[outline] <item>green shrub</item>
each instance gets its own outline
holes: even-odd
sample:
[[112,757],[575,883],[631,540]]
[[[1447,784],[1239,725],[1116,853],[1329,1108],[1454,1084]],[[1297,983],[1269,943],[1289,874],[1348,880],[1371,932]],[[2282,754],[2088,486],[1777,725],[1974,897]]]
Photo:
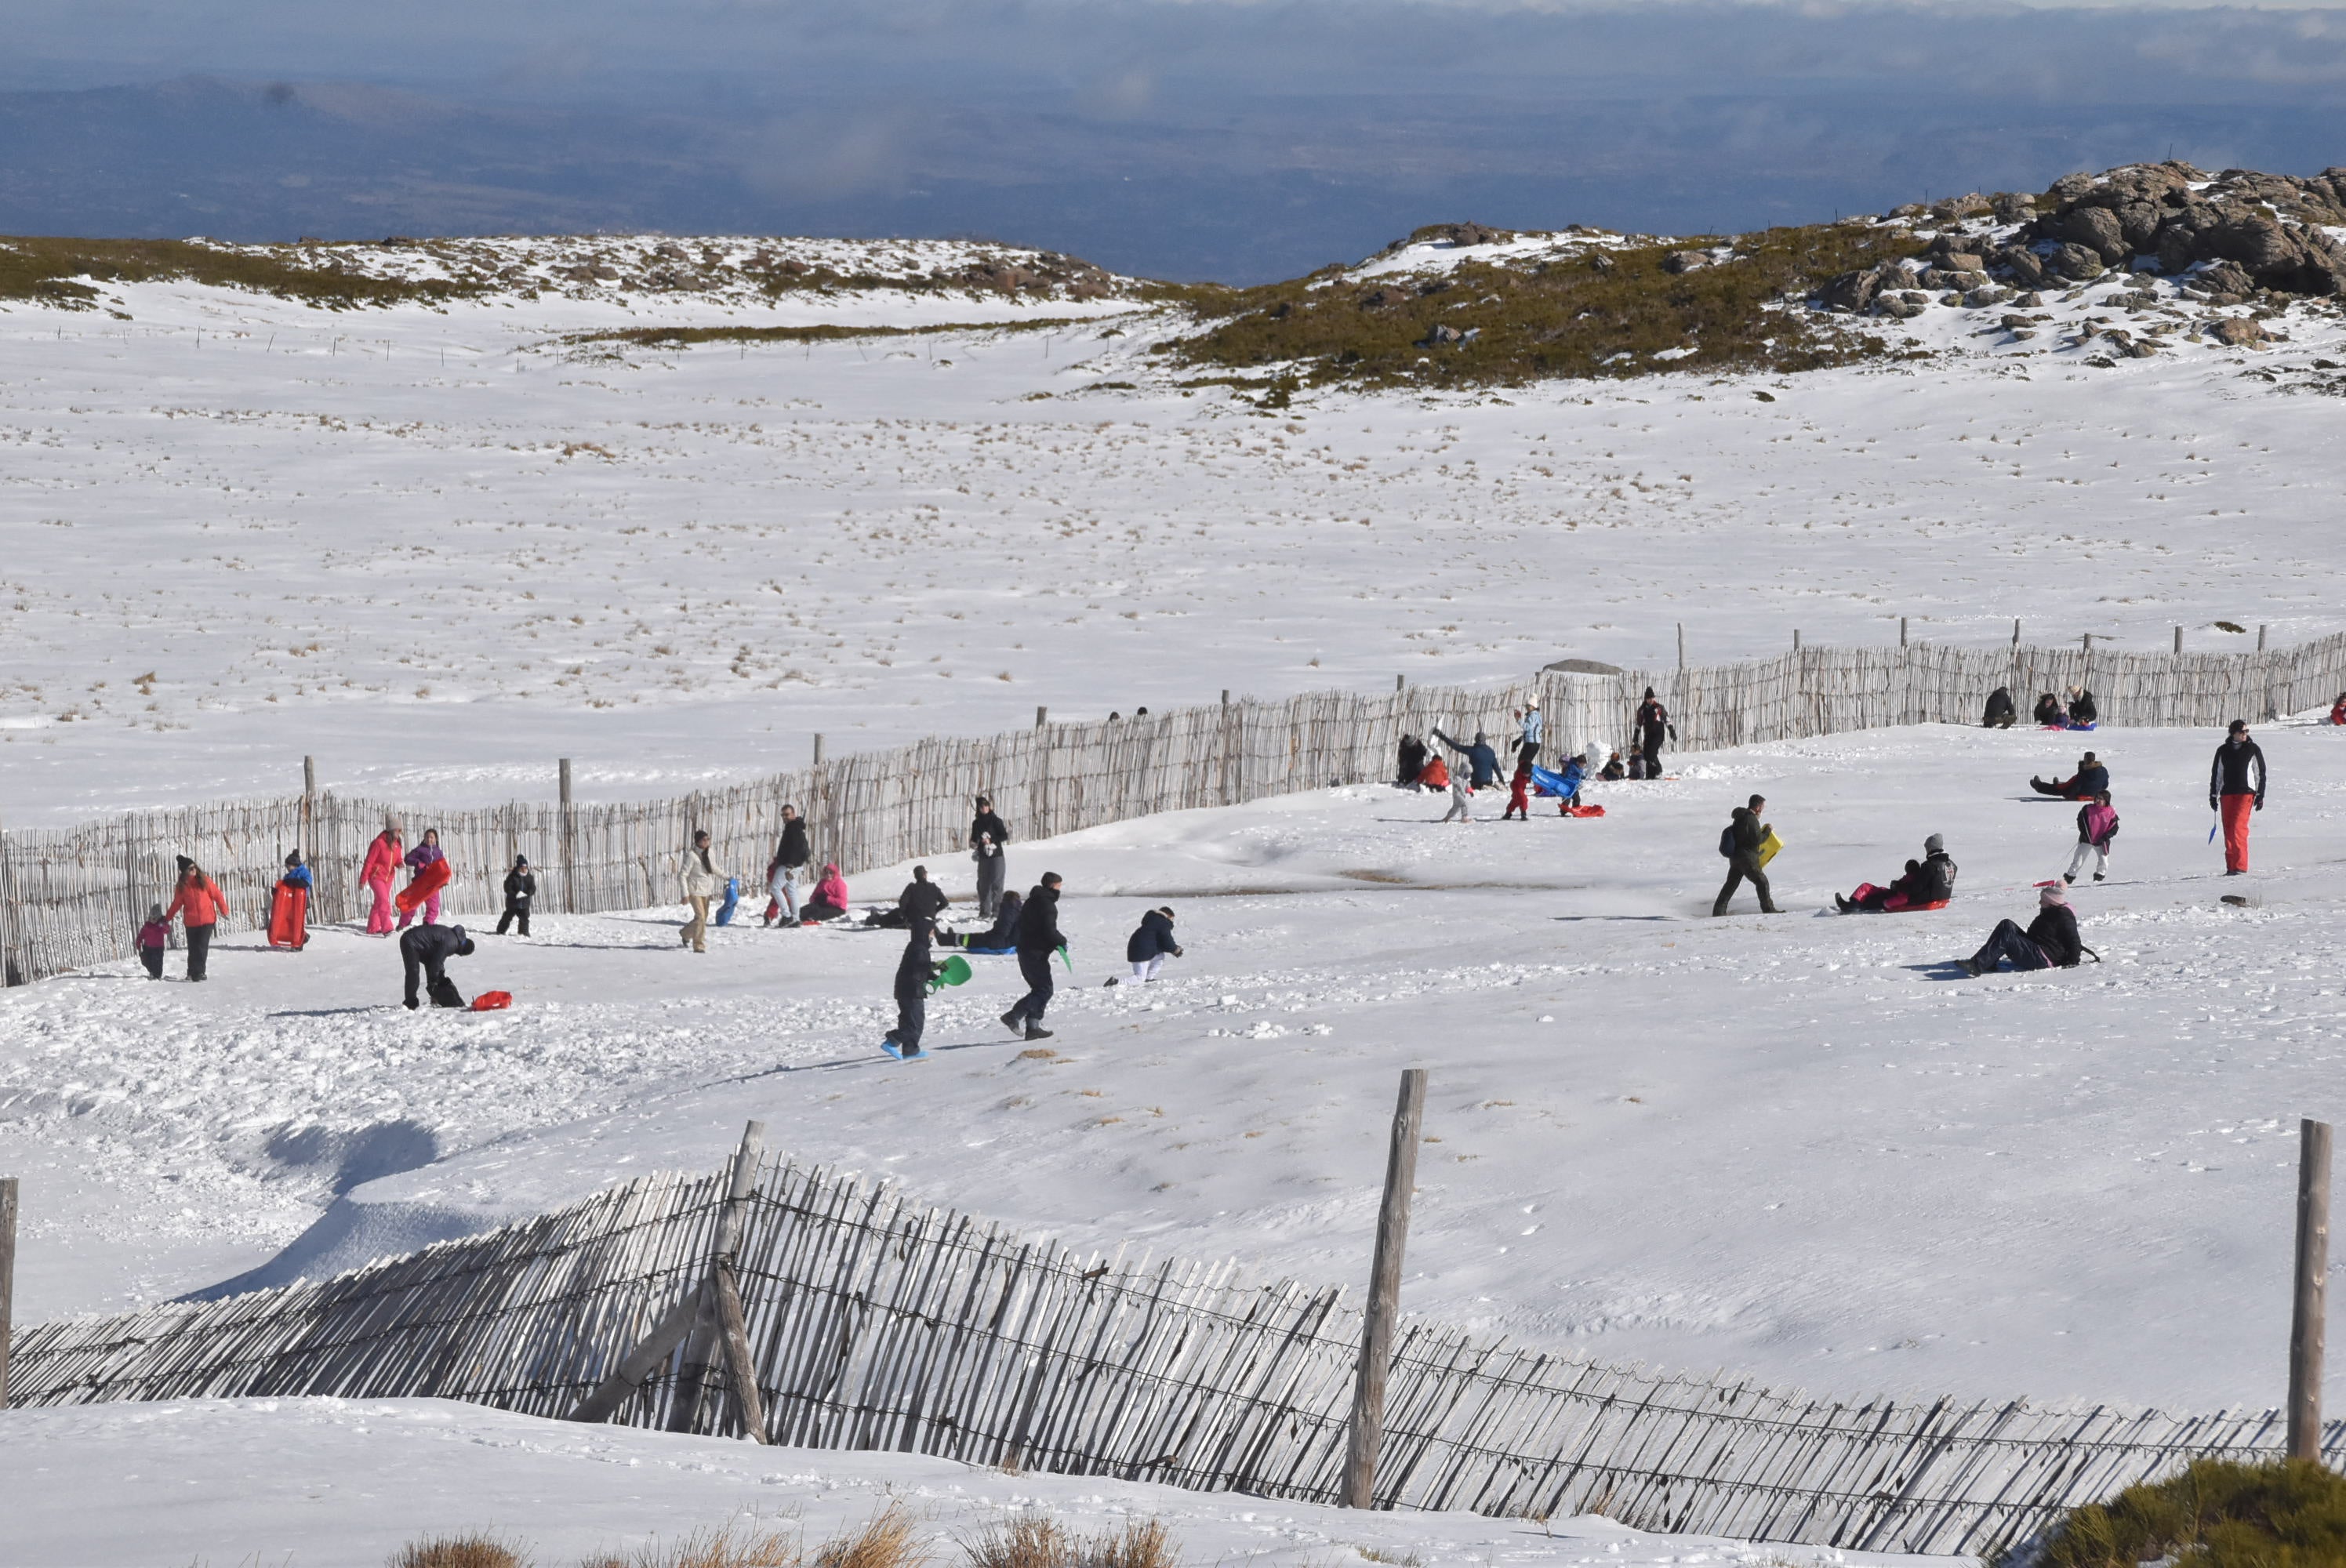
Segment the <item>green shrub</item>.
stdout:
[[[1449,386],[1512,385],[1550,379],[1630,376],[1663,368],[1698,372],[1793,372],[1847,362],[1882,352],[1878,340],[1797,304],[1836,274],[1921,249],[1904,230],[1836,223],[1773,229],[1736,239],[1728,260],[1678,272],[1665,265],[1672,252],[1708,243],[1701,239],[1601,249],[1550,259],[1467,259],[1444,274],[1330,280],[1325,273],[1252,289],[1190,291],[1184,300],[1209,327],[1158,346],[1180,363],[1257,373],[1274,366],[1316,384]],[[1471,341],[1429,344],[1429,337],[1441,326],[1475,332]]]
[[2043,1568],[2137,1568],[2138,1564],[2173,1559],[2177,1568],[2340,1568],[2346,1563],[2346,1478],[2311,1461],[2289,1461],[2253,1465],[2203,1459],[2169,1480],[2130,1487],[2108,1502],[2075,1509],[2058,1526],[2043,1553]]
[[76,280],[88,278],[105,283],[182,280],[281,296],[328,308],[348,308],[416,300],[436,300],[478,293],[483,286],[448,280],[400,280],[304,265],[276,249],[249,252],[195,241],[0,237],[0,299],[33,299],[54,304],[87,307],[96,304],[96,290]]

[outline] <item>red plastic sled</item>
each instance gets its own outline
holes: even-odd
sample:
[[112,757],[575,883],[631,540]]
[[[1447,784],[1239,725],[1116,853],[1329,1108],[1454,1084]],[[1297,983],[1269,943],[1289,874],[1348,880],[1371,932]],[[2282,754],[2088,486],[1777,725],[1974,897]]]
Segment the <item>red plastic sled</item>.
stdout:
[[453,878],[449,862],[444,860],[430,864],[421,869],[413,881],[396,895],[395,905],[403,914],[412,913],[446,886]]
[[1601,805],[1592,805],[1574,806],[1566,805],[1560,808],[1562,816],[1576,819],[1603,818],[1606,814],[1606,808]]
[[484,1012],[511,1008],[513,998],[510,993],[499,990],[485,992],[476,995],[470,1005],[470,1011]]
[[288,948],[298,951],[306,946],[306,890],[280,882],[273,888],[268,934],[269,945],[273,948]]
[[[1947,908],[1949,901],[1943,900],[1917,903],[1910,901],[1904,893],[1893,893],[1878,911],[1862,908],[1860,912],[1908,912],[1938,911]],[[1860,901],[1869,894],[1878,891],[1875,885],[1869,882],[1861,884],[1851,895],[1852,901]]]

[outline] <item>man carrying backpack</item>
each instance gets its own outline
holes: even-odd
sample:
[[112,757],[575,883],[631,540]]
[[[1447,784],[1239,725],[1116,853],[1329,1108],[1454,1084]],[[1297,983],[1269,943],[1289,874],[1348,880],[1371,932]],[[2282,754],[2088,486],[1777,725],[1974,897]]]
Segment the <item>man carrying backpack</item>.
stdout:
[[1759,859],[1760,848],[1771,830],[1759,818],[1766,804],[1763,796],[1753,794],[1746,806],[1734,808],[1729,826],[1721,832],[1719,852],[1729,860],[1729,875],[1713,905],[1713,917],[1725,916],[1730,899],[1743,881],[1749,880],[1760,900],[1760,912],[1771,914],[1780,912],[1773,903],[1770,885]]

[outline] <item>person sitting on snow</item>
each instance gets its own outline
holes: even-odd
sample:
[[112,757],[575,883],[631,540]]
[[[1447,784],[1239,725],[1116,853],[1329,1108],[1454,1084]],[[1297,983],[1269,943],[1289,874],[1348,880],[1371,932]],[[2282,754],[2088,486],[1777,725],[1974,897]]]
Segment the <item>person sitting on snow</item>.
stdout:
[[1627,775],[1620,753],[1617,750],[1609,752],[1607,759],[1596,777],[1603,780],[1617,781],[1625,779]]
[[2341,692],[2334,703],[2329,718],[2329,723],[2333,726],[2346,726],[2346,692]]
[[2080,801],[2089,799],[2110,787],[2107,767],[2099,763],[2095,752],[2088,750],[2079,759],[2076,771],[2070,779],[2048,782],[2032,776],[2031,788],[2039,794]]
[[2012,728],[2016,718],[2015,704],[2008,687],[1998,686],[1988,697],[1982,723],[1983,728]]
[[835,863],[826,863],[811,897],[801,906],[801,924],[808,924],[836,919],[846,914],[850,900],[848,888]]
[[2066,715],[2057,696],[2050,691],[2040,696],[2033,712],[2034,722],[2041,727],[2061,728],[2066,726]]
[[2091,727],[2098,723],[2098,708],[2093,694],[2085,687],[2071,687],[2067,713],[2068,723],[2073,728]]
[[944,933],[941,939],[949,946],[957,946],[973,952],[1004,954],[1014,952],[1023,897],[1015,891],[1005,891],[997,905],[994,924],[988,931],[977,933]]
[[1928,907],[1946,902],[1951,898],[1958,868],[1945,851],[1943,835],[1933,833],[1925,839],[1923,860],[1907,860],[1904,872],[1886,887],[1865,883],[1849,896],[1834,894],[1841,912],[1866,911],[1874,912]]
[[1979,952],[1961,962],[1965,972],[1974,978],[1994,971],[2007,961],[2015,971],[2032,971],[2050,967],[2076,967],[2085,952],[2074,911],[2067,903],[2064,887],[2055,884],[2040,890],[2040,911],[2025,931],[2009,918],[1999,922]]
[[1428,750],[1424,743],[1413,735],[1405,733],[1400,738],[1398,749],[1397,788],[1416,789],[1425,766]]
[[445,965],[450,959],[473,955],[476,947],[462,925],[423,924],[402,932],[399,943],[404,972],[404,1005],[412,1011],[419,1008],[419,974],[425,983],[434,1006],[462,1009],[468,1004],[445,974]]
[[1428,757],[1417,779],[1419,788],[1440,793],[1448,792],[1451,783],[1451,775],[1446,762],[1438,754]]

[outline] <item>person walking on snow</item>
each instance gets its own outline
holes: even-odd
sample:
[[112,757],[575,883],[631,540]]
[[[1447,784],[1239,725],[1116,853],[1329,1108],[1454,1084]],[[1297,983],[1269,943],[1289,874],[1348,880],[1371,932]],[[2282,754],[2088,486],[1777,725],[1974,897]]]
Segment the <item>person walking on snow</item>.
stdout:
[[493,933],[502,937],[516,925],[521,937],[529,938],[531,905],[536,890],[534,874],[525,857],[518,856],[503,881],[504,909]]
[[1974,978],[1997,969],[2001,962],[2009,962],[2015,971],[2025,972],[2052,967],[2076,967],[2084,952],[2074,911],[2067,903],[2064,888],[2056,885],[2040,889],[2040,911],[2025,931],[2011,919],[2000,921],[1979,952],[1961,962],[1965,973]]
[[691,848],[680,855],[678,864],[679,889],[692,913],[679,930],[680,945],[690,947],[695,952],[705,952],[711,901],[722,893],[728,881],[728,874],[714,865],[710,834],[705,830],[695,830]]
[[1449,809],[1441,820],[1443,824],[1455,820],[1473,822],[1471,809],[1473,789],[1466,777],[1463,773],[1453,775],[1450,780],[1449,789],[1452,802]]
[[1027,896],[1022,911],[1015,945],[1018,967],[1030,990],[1001,1017],[1006,1028],[1030,1041],[1050,1038],[1053,1033],[1041,1026],[1055,989],[1050,959],[1066,945],[1056,921],[1062,878],[1047,871]]
[[2220,816],[2228,876],[2244,874],[2249,870],[2249,845],[2251,810],[2261,810],[2265,802],[2267,773],[2264,757],[2244,720],[2236,719],[2229,725],[2227,738],[2216,750],[2210,774],[2209,804]]
[[1725,916],[1730,899],[1743,881],[1749,881],[1759,899],[1761,913],[1780,913],[1773,903],[1770,885],[1759,859],[1759,850],[1771,830],[1759,816],[1767,805],[1763,797],[1754,793],[1746,806],[1734,808],[1729,828],[1722,834],[1720,848],[1730,862],[1728,877],[1714,902],[1713,917]]
[[1644,688],[1644,698],[1635,716],[1635,724],[1639,732],[1639,748],[1645,762],[1644,777],[1647,779],[1662,778],[1661,756],[1665,736],[1674,742],[1678,737],[1667,708],[1658,699],[1653,687]]
[[1006,859],[1004,850],[1010,839],[1009,830],[995,812],[989,796],[980,795],[975,798],[975,809],[967,840],[976,869],[976,905],[979,917],[991,920],[1001,899],[1006,874]]
[[1510,782],[1510,793],[1508,804],[1503,812],[1503,821],[1515,817],[1527,822],[1529,792],[1532,778],[1533,764],[1528,760],[1521,760]]
[[908,940],[894,977],[892,993],[899,1014],[896,1027],[885,1033],[883,1048],[902,1061],[925,1059],[921,1043],[925,1028],[925,1003],[937,966],[933,955],[934,923],[927,915],[914,915],[908,923]]
[[1154,980],[1167,957],[1181,957],[1184,950],[1175,942],[1173,911],[1169,906],[1145,911],[1139,925],[1127,942],[1127,954],[1134,981],[1144,983]]
[[166,923],[174,917],[181,918],[187,943],[187,979],[193,983],[206,980],[209,947],[219,921],[227,911],[224,896],[217,883],[190,858],[176,857],[179,874],[174,899],[164,916]]
[[1462,745],[1437,728],[1430,731],[1435,739],[1467,759],[1471,769],[1471,783],[1475,789],[1491,787],[1498,780],[1498,766],[1496,752],[1489,743],[1486,732],[1477,729],[1472,745]]
[[394,932],[393,883],[403,860],[403,840],[395,828],[387,825],[370,844],[362,870],[362,884],[373,894],[366,927],[369,935],[388,936]]
[[779,916],[784,924],[795,927],[801,919],[797,890],[798,877],[811,857],[806,827],[793,805],[785,804],[781,809],[783,830],[766,874],[770,898],[763,917],[763,924],[772,926]]
[[2105,881],[2111,842],[2119,828],[2118,817],[2111,804],[2110,791],[2101,790],[2082,807],[2077,816],[2078,841],[2067,870],[2063,873],[2064,885],[2072,884],[2088,863],[2093,864],[2093,881]]
[[[426,829],[419,843],[404,856],[404,863],[412,871],[411,883],[420,879],[427,867],[445,860],[445,856],[440,846],[436,829]],[[424,924],[437,924],[443,894],[435,890],[421,905]],[[414,919],[416,911],[409,909],[400,916],[397,928],[404,932]]]
[[442,926],[430,922],[401,933],[400,948],[404,975],[403,1005],[410,1010],[419,1009],[419,978],[423,981],[434,1007],[463,1009],[467,1003],[446,975],[445,966],[449,959],[473,955],[476,947],[462,925]]
[[169,928],[162,904],[152,904],[146,921],[138,928],[136,941],[142,964],[149,980],[161,980],[169,935]]

